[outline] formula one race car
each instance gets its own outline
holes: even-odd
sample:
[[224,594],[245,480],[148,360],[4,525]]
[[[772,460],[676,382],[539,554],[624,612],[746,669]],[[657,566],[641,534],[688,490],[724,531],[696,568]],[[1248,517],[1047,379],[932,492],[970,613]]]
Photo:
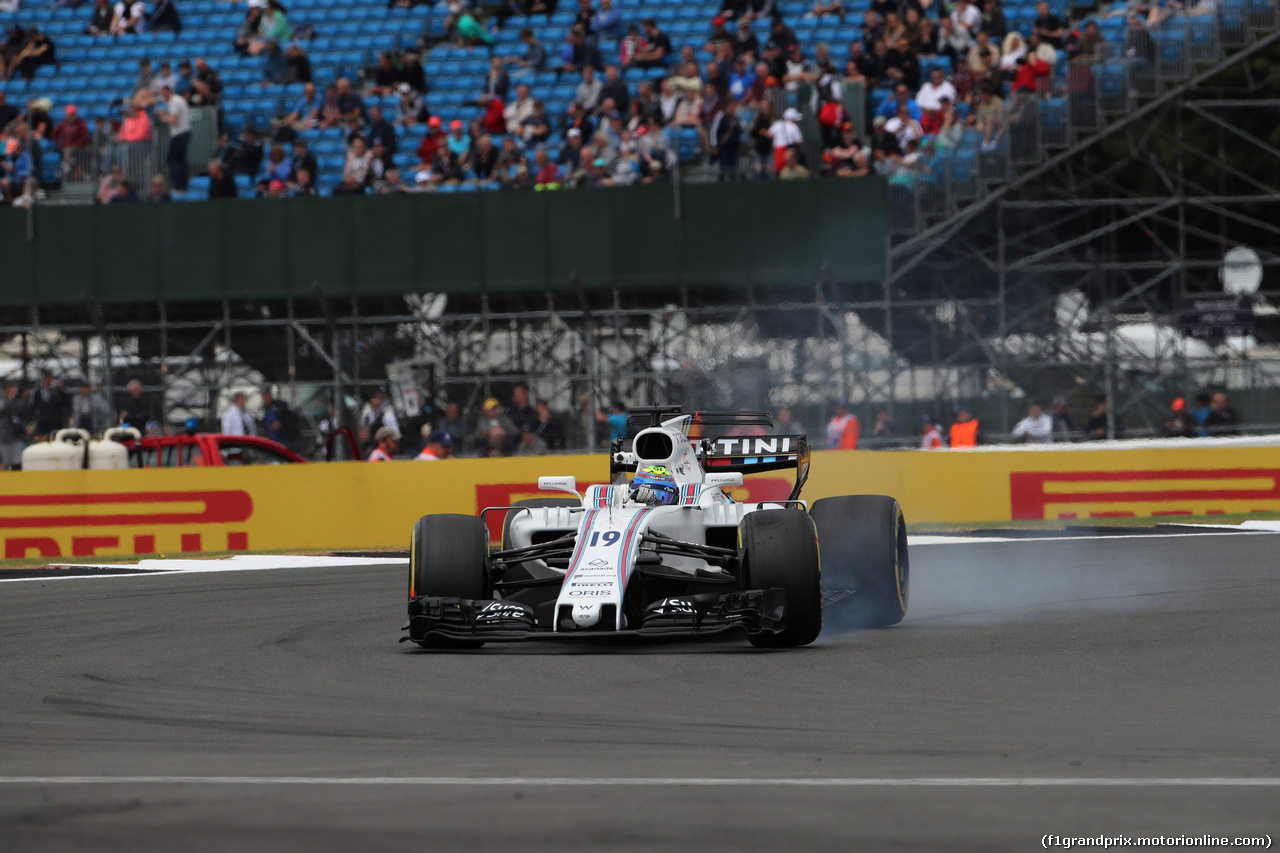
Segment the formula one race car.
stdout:
[[[907,610],[909,570],[905,519],[892,497],[863,495],[823,498],[808,507],[798,496],[808,476],[810,453],[805,435],[767,435],[773,423],[766,412],[683,412],[679,406],[631,410],[629,422],[635,438],[615,441],[610,451],[610,485],[592,485],[580,496],[574,477],[539,477],[539,489],[570,493],[573,498],[542,498],[484,510],[479,517],[443,514],[424,516],[412,529],[407,639],[427,648],[475,648],[487,641],[546,638],[599,640],[626,637],[704,636],[742,630],[754,646],[803,646],[817,639],[823,627],[823,569],[827,577],[827,602],[837,601],[862,626],[887,626],[899,622]],[[747,504],[732,500],[727,489],[743,484],[743,474],[795,468],[795,485],[787,499]],[[485,516],[505,512],[501,549],[491,552]]]

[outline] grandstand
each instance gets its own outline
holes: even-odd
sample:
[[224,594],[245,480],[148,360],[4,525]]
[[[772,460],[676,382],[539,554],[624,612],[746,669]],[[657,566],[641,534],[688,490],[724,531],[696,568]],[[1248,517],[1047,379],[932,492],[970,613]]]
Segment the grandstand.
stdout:
[[[1196,62],[1214,61],[1226,50],[1249,42],[1253,26],[1275,26],[1274,7],[1256,0],[1226,0],[1210,11],[1208,5],[1169,17],[1153,29],[1155,60],[1125,54],[1126,23],[1123,15],[1099,15],[1106,43],[1080,61],[1087,69],[1072,74],[1066,51],[1059,51],[1053,73],[1036,94],[1010,95],[1011,131],[994,150],[981,150],[976,132],[968,130],[951,145],[939,144],[917,169],[897,170],[894,223],[898,231],[910,231],[950,214],[992,184],[1008,180],[1020,166],[1041,162],[1049,149],[1066,147],[1165,87],[1188,76]],[[84,34],[89,14],[87,6],[23,9],[14,20],[39,27],[56,42],[59,66],[41,69],[32,85],[8,84],[11,94],[48,96],[58,117],[61,106],[74,102],[87,118],[118,116],[120,100],[130,96],[140,60],[167,61],[205,57],[225,82],[222,122],[233,134],[245,126],[264,136],[298,98],[302,84],[262,86],[262,56],[238,55],[232,44],[244,17],[244,7],[221,0],[185,0],[180,5],[182,31],[100,38]],[[444,38],[444,5],[403,6],[363,3],[356,21],[349,5],[330,0],[297,0],[288,6],[291,25],[314,34],[304,42],[318,87],[344,76],[356,82],[374,65],[377,53],[415,50]],[[465,48],[442,42],[426,50],[423,61],[430,91],[428,106],[447,123],[457,118],[467,124],[480,112],[475,105],[490,57],[485,47]],[[702,67],[712,58],[702,47],[719,7],[715,2],[619,3],[625,19],[653,16],[676,47],[692,46]],[[861,35],[861,16],[871,0],[846,2],[844,19],[807,17],[807,0],[784,0],[775,6],[810,56],[818,42],[830,43],[839,64],[846,44]],[[520,53],[519,29],[530,25],[554,61],[577,11],[566,2],[552,16],[512,17],[495,34],[494,53],[504,56]],[[317,184],[326,195],[339,183],[346,146],[344,128],[332,128],[308,133],[321,167]],[[547,70],[527,81],[555,120],[564,115],[579,80]],[[778,105],[801,109],[810,162],[821,160],[816,121],[805,90],[778,93]],[[865,136],[867,116],[875,112],[889,92],[884,87],[866,91],[846,85],[845,103]],[[709,178],[715,173],[700,168],[698,135],[691,127],[671,133],[689,179]],[[1007,0],[1003,7],[1008,29],[1030,36],[1036,19],[1035,0]],[[403,141],[394,161],[402,170],[416,165],[416,138]],[[633,91],[638,80],[661,78],[667,71],[632,69],[622,75]],[[936,64],[951,72],[952,59],[939,55],[921,57],[922,80]],[[191,150],[197,173],[213,144],[210,136]],[[51,152],[43,164],[45,184],[56,185],[58,160]],[[760,18],[753,27],[762,45],[769,40],[769,18]],[[394,95],[365,97],[366,106],[394,107]],[[617,60],[617,44],[607,41],[599,45],[606,63]],[[95,170],[80,168],[74,176],[90,184]],[[203,198],[204,184],[198,181],[191,197]],[[554,160],[559,136],[554,134],[549,146]],[[497,188],[491,183],[457,189]],[[241,187],[246,190],[252,176],[242,176]],[[148,164],[165,162],[157,155]]]

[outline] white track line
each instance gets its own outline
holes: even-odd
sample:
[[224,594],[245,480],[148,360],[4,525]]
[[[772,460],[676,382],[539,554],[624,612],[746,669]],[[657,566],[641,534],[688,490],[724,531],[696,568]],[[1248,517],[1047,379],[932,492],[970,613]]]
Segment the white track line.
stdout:
[[953,777],[863,778],[857,777],[809,778],[605,777],[326,777],[304,776],[0,776],[0,785],[265,785],[470,787],[815,787],[890,787],[990,788],[995,787],[1096,788],[1136,787],[1280,787],[1280,777],[1270,777]]

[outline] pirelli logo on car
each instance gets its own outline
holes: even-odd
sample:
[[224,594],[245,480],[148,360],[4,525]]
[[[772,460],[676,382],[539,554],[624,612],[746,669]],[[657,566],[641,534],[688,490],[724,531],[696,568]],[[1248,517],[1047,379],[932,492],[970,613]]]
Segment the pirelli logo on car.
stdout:
[[150,491],[76,494],[24,494],[0,495],[0,531],[6,559],[29,557],[90,556],[100,552],[146,554],[162,552],[240,551],[249,549],[247,530],[235,529],[251,519],[254,509],[252,496],[244,490],[205,490],[197,491]]
[[1280,469],[1263,468],[1197,469],[1060,472],[1013,472],[1009,474],[1011,517],[1016,520],[1170,516],[1232,514],[1276,511],[1280,506]]

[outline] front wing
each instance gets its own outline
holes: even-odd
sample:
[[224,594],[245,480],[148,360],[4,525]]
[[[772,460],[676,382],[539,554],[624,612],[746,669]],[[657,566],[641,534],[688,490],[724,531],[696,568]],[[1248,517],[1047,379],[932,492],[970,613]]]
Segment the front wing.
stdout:
[[454,597],[416,596],[409,601],[408,635],[400,641],[423,642],[431,638],[460,640],[507,641],[538,639],[599,641],[620,638],[704,637],[731,631],[744,631],[750,634],[779,632],[787,627],[786,590],[779,588],[678,596],[655,601],[643,610],[638,627],[622,630],[584,629],[574,625],[571,613],[563,612],[554,615],[561,630],[553,630],[552,624],[539,624],[533,606],[509,600],[487,599],[473,600]]

